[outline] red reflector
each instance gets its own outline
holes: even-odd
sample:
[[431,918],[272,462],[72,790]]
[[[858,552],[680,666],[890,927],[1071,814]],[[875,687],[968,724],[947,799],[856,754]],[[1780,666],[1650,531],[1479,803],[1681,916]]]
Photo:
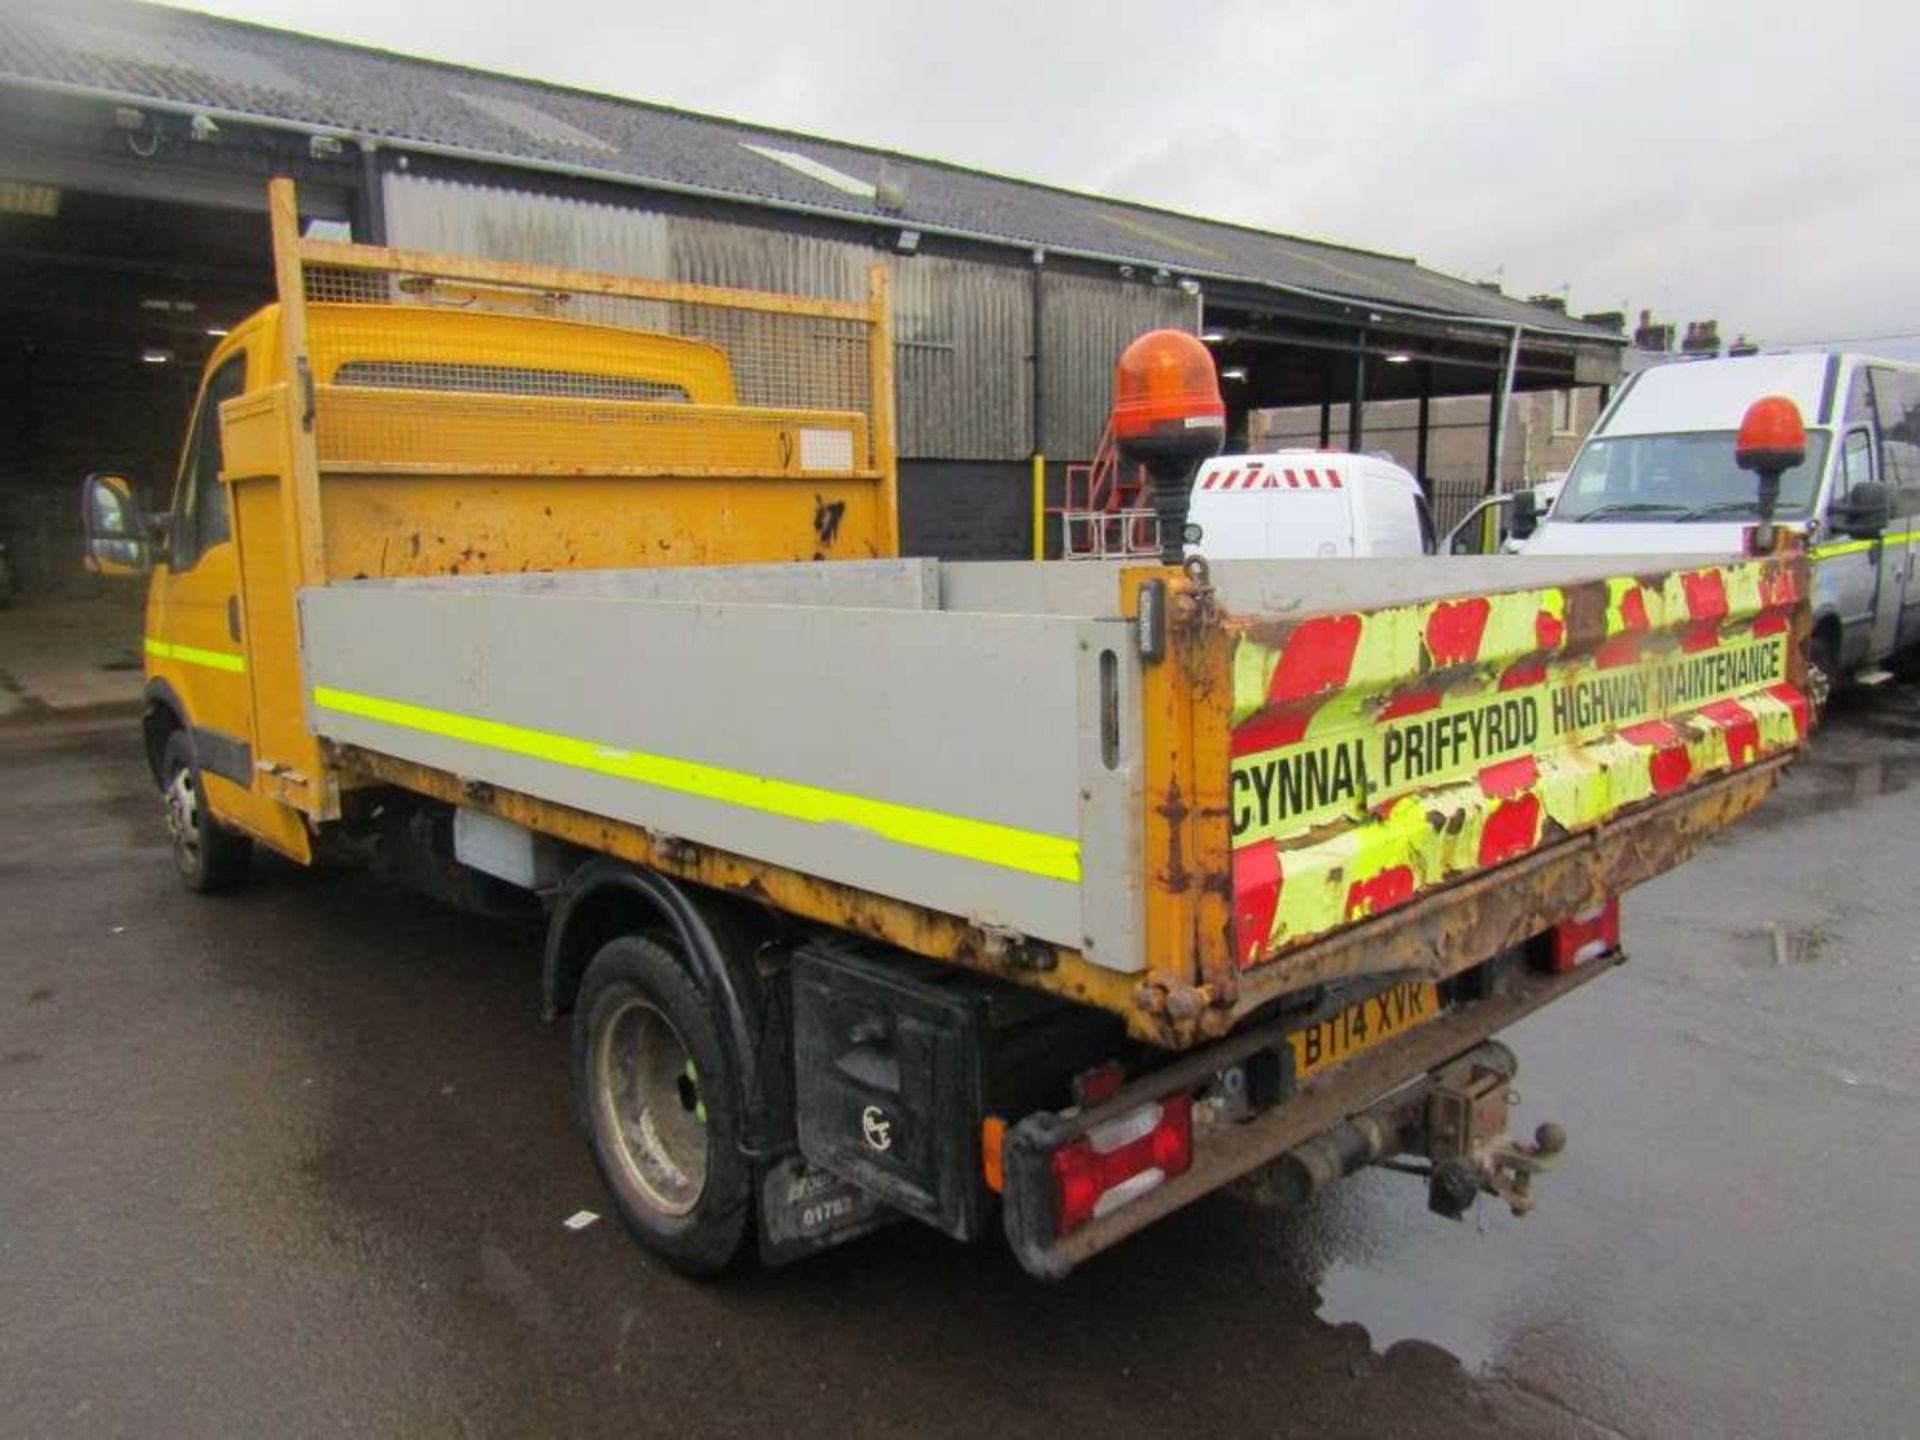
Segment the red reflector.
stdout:
[[1118,1093],[1125,1080],[1125,1071],[1118,1061],[1109,1061],[1081,1073],[1073,1079],[1075,1103],[1084,1109],[1106,1102]]
[[1555,926],[1552,935],[1551,971],[1563,974],[1590,960],[1619,948],[1619,900],[1615,898]]
[[1192,1158],[1191,1096],[1178,1094],[1147,1104],[1103,1124],[1053,1154],[1051,1163],[1056,1183],[1056,1231],[1063,1236],[1092,1219],[1107,1214],[1188,1169]]

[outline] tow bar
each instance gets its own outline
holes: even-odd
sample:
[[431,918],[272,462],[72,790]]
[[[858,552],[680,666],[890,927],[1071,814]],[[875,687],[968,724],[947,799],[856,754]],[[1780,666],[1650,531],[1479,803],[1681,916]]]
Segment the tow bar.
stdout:
[[1354,1115],[1287,1152],[1251,1186],[1263,1202],[1285,1205],[1296,1204],[1344,1177],[1372,1165],[1428,1179],[1428,1208],[1447,1218],[1461,1220],[1482,1192],[1503,1200],[1517,1217],[1529,1213],[1534,1205],[1532,1178],[1552,1168],[1568,1142],[1562,1126],[1541,1124],[1531,1145],[1515,1141],[1506,1134],[1517,1062],[1510,1049],[1497,1041],[1487,1041],[1358,1115]]

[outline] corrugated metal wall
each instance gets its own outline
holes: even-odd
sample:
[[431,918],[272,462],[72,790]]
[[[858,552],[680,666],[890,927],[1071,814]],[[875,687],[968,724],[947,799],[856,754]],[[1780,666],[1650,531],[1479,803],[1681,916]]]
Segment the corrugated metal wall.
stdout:
[[389,173],[383,186],[389,244],[495,259],[558,265],[654,278],[672,278],[672,249],[667,216],[567,199]]
[[1031,288],[1023,271],[940,257],[894,257],[893,273],[897,379],[904,456],[946,459],[1009,460],[1031,453]]
[[900,452],[906,458],[1006,460],[1024,457],[1031,450],[1031,284],[1023,270],[930,256],[900,256],[865,246],[769,228],[684,216],[666,216],[618,206],[459,182],[390,173],[384,184],[389,239],[393,245],[830,298],[857,299],[865,294],[867,268],[875,258],[887,259],[893,272]]
[[[947,460],[1015,460],[1031,453],[1032,287],[1028,268],[925,255],[913,257],[775,228],[675,215],[477,184],[394,173],[384,179],[388,237],[394,245],[833,298],[856,299],[864,294],[866,268],[877,256],[889,261],[893,277],[901,457]],[[1198,326],[1199,300],[1176,289],[1048,270],[1044,272],[1046,449],[1056,459],[1090,458],[1109,408],[1112,364],[1125,343],[1146,328]]]
[[1112,374],[1118,355],[1139,333],[1158,328],[1199,329],[1201,300],[1174,287],[1112,280],[1048,269],[1043,278],[1043,366],[1044,444],[1048,456],[1063,460],[1090,459],[1099,442],[1111,404]]

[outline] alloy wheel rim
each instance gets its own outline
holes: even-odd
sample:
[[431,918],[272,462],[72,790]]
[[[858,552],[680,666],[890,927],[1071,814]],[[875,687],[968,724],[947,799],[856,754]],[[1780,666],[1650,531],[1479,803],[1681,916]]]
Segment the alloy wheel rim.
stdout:
[[182,869],[197,870],[199,858],[198,807],[197,791],[189,768],[182,767],[175,772],[166,792],[166,816],[169,833]]
[[670,1216],[684,1216],[696,1208],[705,1189],[708,1169],[708,1133],[698,1071],[685,1044],[667,1017],[653,1005],[637,997],[624,1000],[604,1021],[597,1034],[593,1062],[599,1123],[625,1180],[655,1209]]

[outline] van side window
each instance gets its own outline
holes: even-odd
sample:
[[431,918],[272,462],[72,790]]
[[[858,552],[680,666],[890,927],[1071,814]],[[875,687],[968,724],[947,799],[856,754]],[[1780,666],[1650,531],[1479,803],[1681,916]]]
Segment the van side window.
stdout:
[[232,356],[209,378],[194,420],[189,448],[176,496],[172,530],[170,566],[176,572],[188,571],[208,549],[229,539],[231,531],[227,494],[218,479],[223,463],[218,407],[225,401],[241,395],[245,388],[245,353]]
[[1416,494],[1413,498],[1420,537],[1422,553],[1430,555],[1436,553],[1437,545],[1435,523],[1427,501],[1424,496]]
[[1863,365],[1854,369],[1849,386],[1841,422],[1846,425],[1861,424],[1872,424],[1874,417],[1874,401],[1868,371]]
[[1879,427],[1881,479],[1888,489],[1895,514],[1913,510],[1915,497],[1920,494],[1920,373],[1900,371],[1876,366],[1871,370],[1875,417]]

